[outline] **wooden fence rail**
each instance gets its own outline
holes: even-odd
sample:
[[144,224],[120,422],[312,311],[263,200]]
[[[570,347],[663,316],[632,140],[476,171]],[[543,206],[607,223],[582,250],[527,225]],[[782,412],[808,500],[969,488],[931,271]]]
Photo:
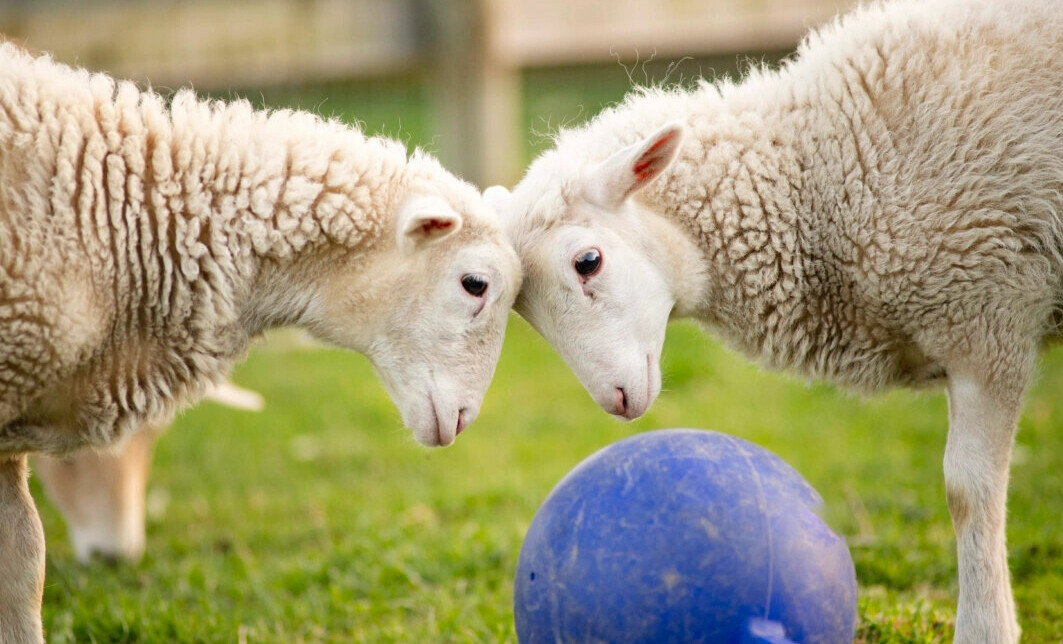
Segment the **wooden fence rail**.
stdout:
[[433,80],[439,118],[438,149],[447,166],[481,184],[512,181],[518,174],[520,71],[527,67],[633,59],[637,56],[679,57],[792,48],[804,32],[852,4],[854,0],[225,0],[95,0],[0,0],[0,34],[32,49],[51,52],[57,59],[162,87],[192,86],[205,90],[381,76],[421,69]]

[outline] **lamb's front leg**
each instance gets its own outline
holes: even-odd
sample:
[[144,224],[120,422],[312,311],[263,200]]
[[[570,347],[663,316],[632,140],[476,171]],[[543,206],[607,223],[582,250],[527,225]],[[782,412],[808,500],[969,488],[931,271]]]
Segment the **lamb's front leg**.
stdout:
[[29,492],[27,458],[23,455],[15,457],[0,457],[0,642],[7,644],[43,643],[41,612],[45,565],[45,543],[43,529],[33,500]]
[[1018,641],[1020,633],[1010,586],[1005,539],[1006,500],[1011,447],[1022,403],[1024,383],[985,383],[984,376],[951,374],[948,386],[949,408],[949,429],[944,465],[947,500],[957,540],[959,579],[959,595],[954,643],[959,644],[1012,644]]

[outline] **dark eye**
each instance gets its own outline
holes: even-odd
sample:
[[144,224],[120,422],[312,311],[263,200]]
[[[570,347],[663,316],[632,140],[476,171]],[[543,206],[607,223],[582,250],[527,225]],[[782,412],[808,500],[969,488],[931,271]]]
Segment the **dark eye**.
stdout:
[[590,248],[579,253],[573,260],[573,265],[577,273],[584,278],[588,278],[594,275],[600,270],[601,264],[601,253],[595,248]]
[[467,293],[476,297],[480,297],[486,292],[488,285],[487,281],[481,276],[473,274],[469,274],[462,277],[461,282],[464,289]]

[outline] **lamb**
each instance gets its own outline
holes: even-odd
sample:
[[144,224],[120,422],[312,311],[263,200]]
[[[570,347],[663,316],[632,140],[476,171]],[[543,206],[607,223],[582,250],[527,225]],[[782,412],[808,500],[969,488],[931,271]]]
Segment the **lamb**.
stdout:
[[[167,430],[164,424],[148,422],[141,425],[122,444],[102,450],[85,449],[59,457],[36,453],[31,460],[31,470],[41,481],[44,491],[63,516],[75,557],[80,563],[87,563],[97,556],[108,561],[136,562],[143,556],[146,543],[145,515],[147,482],[156,440]],[[226,380],[205,391],[204,398],[236,409],[259,411],[265,406],[262,396],[255,392],[240,388]]]
[[503,214],[504,226],[522,261],[525,277],[515,308],[555,347],[603,410],[628,420],[644,413],[660,391],[659,356],[669,317],[694,317],[736,349],[770,368],[788,369],[863,393],[898,387],[945,387],[949,401],[949,427],[944,462],[947,502],[957,538],[959,586],[955,641],[967,644],[1012,643],[1020,638],[1006,562],[1005,511],[1010,449],[1039,346],[1060,334],[1063,287],[1063,6],[1031,0],[901,1],[870,4],[808,36],[780,70],[755,69],[740,83],[700,84],[691,90],[655,88],[638,90],[588,124],[559,134],[554,148],[536,160],[510,195],[501,187],[484,194]]
[[251,339],[270,327],[299,326],[318,338],[367,355],[417,440],[427,446],[448,445],[475,417],[497,361],[510,308],[520,284],[519,262],[478,190],[449,174],[430,156],[306,113],[254,111],[247,102],[205,102],[188,91],[177,92],[168,108],[159,95],[2,44],[0,48],[0,642],[40,642],[44,544],[40,521],[27,488],[27,453],[56,454],[119,443],[143,423],[162,423],[180,406],[192,402],[242,356]]

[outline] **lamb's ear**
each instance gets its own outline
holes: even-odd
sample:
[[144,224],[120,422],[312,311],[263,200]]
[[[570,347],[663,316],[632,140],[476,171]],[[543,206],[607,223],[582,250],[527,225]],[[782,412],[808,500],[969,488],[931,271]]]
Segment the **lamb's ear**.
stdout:
[[450,206],[438,198],[424,197],[416,197],[409,200],[402,208],[399,214],[397,229],[397,242],[400,249],[407,253],[411,253],[430,243],[436,242],[457,233],[462,225],[462,219]]
[[606,209],[617,209],[629,197],[649,184],[668,168],[677,155],[684,132],[683,124],[670,123],[646,138],[615,153],[603,162],[588,176],[584,191],[588,200]]

